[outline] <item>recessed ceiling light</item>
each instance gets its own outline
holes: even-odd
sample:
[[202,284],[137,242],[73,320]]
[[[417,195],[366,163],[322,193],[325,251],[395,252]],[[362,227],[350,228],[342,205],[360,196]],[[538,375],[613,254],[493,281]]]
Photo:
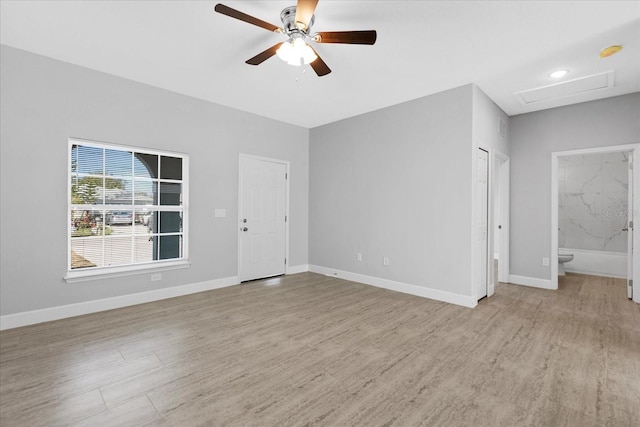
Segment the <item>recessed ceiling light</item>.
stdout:
[[621,50],[622,50],[622,45],[612,45],[602,49],[600,52],[600,57],[603,58],[611,56],[617,53]]
[[549,74],[550,77],[556,79],[563,77],[568,74],[569,71],[566,69],[562,69],[553,72]]

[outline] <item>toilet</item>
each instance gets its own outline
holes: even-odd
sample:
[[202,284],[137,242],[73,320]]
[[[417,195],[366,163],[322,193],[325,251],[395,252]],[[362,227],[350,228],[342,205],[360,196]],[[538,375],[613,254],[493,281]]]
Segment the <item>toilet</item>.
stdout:
[[574,259],[574,255],[572,254],[562,253],[561,255],[559,252],[558,259],[558,276],[564,276],[566,275],[564,267],[564,263],[572,261]]

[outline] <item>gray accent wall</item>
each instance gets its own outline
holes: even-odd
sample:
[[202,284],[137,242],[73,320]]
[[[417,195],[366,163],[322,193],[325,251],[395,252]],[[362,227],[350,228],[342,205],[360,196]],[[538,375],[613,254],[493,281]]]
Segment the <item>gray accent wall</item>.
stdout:
[[[308,158],[309,130],[301,128],[44,57],[2,45],[0,52],[1,76],[0,84],[1,214],[0,314],[4,315],[236,276],[237,272],[237,256],[238,156],[242,153],[290,161],[290,266],[308,264]],[[190,224],[189,246],[191,266],[185,269],[162,272],[162,281],[150,282],[150,274],[138,274],[124,277],[69,284],[64,281],[67,262],[67,157],[69,137],[186,153],[190,155]],[[226,218],[214,218],[214,208],[225,208]]]
[[542,266],[542,257],[551,257],[551,153],[556,152],[628,144],[640,142],[640,92],[626,95],[510,117],[511,167],[511,190],[510,194],[511,212],[510,257],[510,274],[540,279],[551,279],[550,267]]
[[[471,296],[472,174],[473,151],[472,134],[472,108],[473,86],[467,85],[426,97],[312,129],[310,133],[310,221],[309,254],[310,264],[467,296]],[[358,251],[364,256],[360,263],[355,259]],[[389,266],[382,265],[384,256],[389,257]]]

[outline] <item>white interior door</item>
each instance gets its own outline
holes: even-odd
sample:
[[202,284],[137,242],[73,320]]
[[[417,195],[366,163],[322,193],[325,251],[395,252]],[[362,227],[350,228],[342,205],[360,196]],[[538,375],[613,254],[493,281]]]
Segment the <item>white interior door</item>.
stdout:
[[287,164],[279,162],[240,156],[239,189],[239,281],[244,281],[284,274],[286,270],[286,194]]
[[477,233],[477,244],[478,264],[476,268],[476,295],[479,300],[487,295],[488,275],[487,267],[488,265],[488,171],[488,152],[479,148],[478,155],[477,178],[476,194],[478,210],[476,219]]
[[627,250],[628,254],[627,265],[627,295],[629,299],[633,299],[633,250],[634,252],[633,244],[634,224],[633,220],[634,204],[633,190],[634,186],[634,177],[633,152],[630,152],[628,162],[629,166],[628,173],[628,237],[628,243]]

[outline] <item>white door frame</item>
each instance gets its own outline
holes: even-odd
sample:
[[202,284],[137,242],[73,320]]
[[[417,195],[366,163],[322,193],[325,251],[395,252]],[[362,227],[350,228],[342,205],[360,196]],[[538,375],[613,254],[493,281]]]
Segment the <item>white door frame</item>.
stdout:
[[[494,285],[495,278],[493,254],[495,242],[494,230],[496,225],[496,215],[494,205],[495,196],[493,183],[497,181],[500,183],[502,220],[502,229],[500,246],[499,279],[504,282],[508,282],[509,268],[510,210],[510,157],[500,151],[483,144],[478,144],[477,148],[488,152],[489,169],[488,184],[488,198],[489,208],[487,226],[488,249],[487,266],[487,298],[495,293]],[[476,210],[480,208],[476,201],[476,179],[474,179],[473,205],[472,216],[472,227],[473,231],[471,244],[472,250],[472,295],[477,301],[477,279],[474,275],[476,271],[475,264],[477,257],[481,257],[474,242],[477,237],[476,220]],[[476,150],[474,153],[472,174],[476,178],[478,165]],[[498,160],[503,162],[499,175],[495,170],[495,165]]]
[[290,214],[289,210],[290,190],[290,162],[285,160],[271,158],[239,153],[238,170],[238,207],[237,232],[238,252],[237,271],[238,277],[241,277],[242,267],[242,251],[241,236],[242,220],[241,216],[242,210],[242,159],[250,159],[280,164],[285,164],[287,177],[285,184],[285,214],[287,219],[285,223],[285,274],[288,274],[290,262],[289,249],[289,234]]
[[[559,157],[577,155],[613,152],[632,152],[635,159],[640,158],[640,143],[633,143],[633,144],[610,146],[558,152],[551,153],[551,253],[550,261],[551,273],[551,289],[558,289],[558,180],[558,171]],[[638,250],[640,241],[640,233],[633,233],[633,242],[636,249],[633,253],[633,299],[636,303],[640,303],[640,256],[640,250]],[[640,174],[634,173],[633,196],[635,201],[640,200]],[[629,219],[636,223],[638,216],[637,201]]]
[[[636,282],[628,280],[633,278],[634,264],[630,258],[634,255],[634,237],[636,233],[634,232],[635,224],[631,227],[629,221],[633,221],[633,214],[630,219],[628,216],[627,226],[628,230],[627,241],[627,248],[628,252],[627,257],[627,297],[632,298],[633,289],[632,289],[631,284]],[[635,160],[633,150],[629,153],[628,184],[628,211],[631,212],[635,211],[636,200],[634,195],[635,191],[635,179],[634,164]]]
[[[479,287],[476,281],[486,280],[485,285],[485,296],[490,297],[490,291],[493,291],[493,261],[491,233],[491,219],[492,190],[491,169],[493,164],[492,159],[491,149],[481,145],[479,145],[476,151],[476,160],[475,187],[474,198],[476,202],[477,215],[479,210],[483,207],[480,201],[477,184],[478,183],[479,159],[478,159],[480,150],[485,152],[487,157],[486,172],[486,179],[487,191],[486,196],[487,206],[485,206],[487,215],[486,222],[482,231],[476,222],[476,218],[474,218],[474,248],[478,247],[477,242],[479,238],[479,233],[484,233],[486,237],[485,240],[484,251],[486,251],[484,271],[485,271],[484,277],[474,277],[474,299],[478,300],[480,296],[478,292]],[[482,270],[481,261],[483,254],[476,249],[476,259],[480,266],[480,272],[476,270],[475,263],[473,269],[474,275],[479,273],[482,274]]]
[[493,219],[493,211],[491,207],[493,194],[491,187],[493,177],[491,173],[491,169],[493,164],[493,149],[482,144],[478,144],[473,151],[473,160],[472,167],[473,185],[471,195],[472,206],[471,213],[471,275],[471,295],[476,302],[480,299],[478,292],[479,286],[478,281],[484,279],[478,275],[482,274],[481,261],[482,255],[479,251],[478,241],[480,230],[477,220],[479,215],[480,203],[478,197],[478,166],[479,162],[478,157],[479,150],[487,151],[487,200],[488,208],[486,229],[483,229],[487,236],[486,276],[487,285],[486,288],[486,297],[493,295],[492,283],[494,275],[493,268],[493,240],[490,232]]
[[[503,153],[497,150],[493,150],[493,155],[489,158],[494,162],[491,165],[491,171],[494,183],[497,183],[500,193],[500,206],[497,207],[500,211],[501,220],[499,225],[502,227],[499,236],[500,240],[499,247],[498,280],[505,283],[509,282],[509,268],[510,218],[510,157]],[[490,221],[493,232],[490,235],[491,259],[492,263],[495,244],[495,231],[497,224],[496,220],[497,214],[493,211],[495,204],[491,204]],[[503,162],[497,172],[495,167],[498,161]],[[493,265],[491,265],[492,280],[496,281],[493,275]],[[491,193],[491,202],[493,202],[495,195]],[[493,192],[493,185],[490,185],[490,192]]]

